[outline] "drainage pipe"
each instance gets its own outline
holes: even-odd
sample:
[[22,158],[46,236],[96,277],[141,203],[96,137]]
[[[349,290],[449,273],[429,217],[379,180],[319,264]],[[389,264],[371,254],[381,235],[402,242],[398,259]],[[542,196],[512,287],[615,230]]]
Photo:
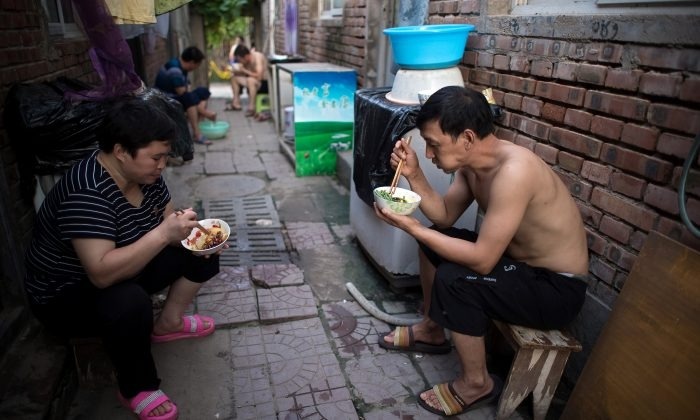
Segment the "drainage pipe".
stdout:
[[372,302],[365,298],[362,294],[351,282],[346,283],[346,287],[350,294],[355,298],[359,305],[374,317],[389,324],[399,326],[407,326],[415,324],[421,321],[422,317],[412,318],[399,317],[388,314],[382,311]]

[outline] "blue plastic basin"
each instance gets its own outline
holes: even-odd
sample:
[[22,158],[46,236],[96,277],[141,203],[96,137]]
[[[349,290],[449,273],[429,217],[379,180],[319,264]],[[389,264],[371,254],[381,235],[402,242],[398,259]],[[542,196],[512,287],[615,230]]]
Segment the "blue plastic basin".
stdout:
[[229,122],[223,121],[203,121],[199,123],[200,132],[209,139],[216,139],[223,138],[226,134],[230,126]]
[[388,28],[383,31],[390,38],[394,56],[394,60],[402,69],[418,69],[422,70],[447,68],[457,65],[463,56],[469,32],[474,30],[476,26],[469,24],[443,24],[439,25],[406,26],[402,27]]

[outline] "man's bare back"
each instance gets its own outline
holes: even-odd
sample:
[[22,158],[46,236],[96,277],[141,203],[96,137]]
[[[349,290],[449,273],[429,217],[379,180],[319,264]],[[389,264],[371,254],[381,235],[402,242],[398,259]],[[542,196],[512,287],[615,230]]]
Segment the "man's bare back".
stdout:
[[[587,242],[580,213],[564,184],[552,169],[536,155],[527,149],[503,140],[494,140],[494,151],[497,164],[492,171],[481,171],[480,175],[468,168],[463,168],[458,172],[466,178],[468,186],[479,206],[485,213],[485,223],[488,223],[490,214],[499,213],[497,209],[489,208],[493,180],[500,176],[509,176],[507,182],[511,184],[516,183],[513,187],[529,192],[525,195],[528,199],[520,224],[506,250],[509,256],[532,266],[546,268],[556,272],[565,272],[575,274],[585,274],[588,269]],[[504,199],[501,203],[508,205],[513,205]],[[500,170],[507,167],[507,171]]]

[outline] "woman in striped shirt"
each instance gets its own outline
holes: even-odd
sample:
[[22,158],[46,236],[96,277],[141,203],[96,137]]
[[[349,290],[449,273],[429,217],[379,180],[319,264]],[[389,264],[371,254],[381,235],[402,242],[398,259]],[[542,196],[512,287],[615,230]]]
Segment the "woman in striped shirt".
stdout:
[[[176,124],[158,106],[138,98],[123,98],[115,103],[98,132],[99,149],[72,167],[47,195],[38,213],[31,243],[27,253],[27,270],[25,286],[33,312],[49,330],[63,337],[100,336],[115,368],[122,402],[138,413],[140,418],[159,419],[177,418],[177,408],[159,389],[159,381],[151,351],[151,343],[210,335],[214,330],[213,319],[197,315],[184,317],[184,312],[203,283],[219,272],[219,256],[199,257],[193,255],[179,244],[196,225],[196,213],[190,209],[176,213],[161,174],[166,166],[171,142],[176,136]],[[150,295],[169,286],[168,297],[158,318],[154,320]]]

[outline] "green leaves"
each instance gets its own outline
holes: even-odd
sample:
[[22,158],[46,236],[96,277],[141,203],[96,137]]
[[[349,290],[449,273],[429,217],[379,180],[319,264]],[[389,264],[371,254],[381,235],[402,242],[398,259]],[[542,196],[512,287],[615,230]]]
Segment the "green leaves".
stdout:
[[190,4],[196,13],[200,14],[203,18],[204,22],[208,48],[219,45],[221,45],[222,41],[231,39],[236,35],[244,34],[248,31],[249,23],[253,18],[244,15],[247,7],[252,5],[250,0],[193,0]]

